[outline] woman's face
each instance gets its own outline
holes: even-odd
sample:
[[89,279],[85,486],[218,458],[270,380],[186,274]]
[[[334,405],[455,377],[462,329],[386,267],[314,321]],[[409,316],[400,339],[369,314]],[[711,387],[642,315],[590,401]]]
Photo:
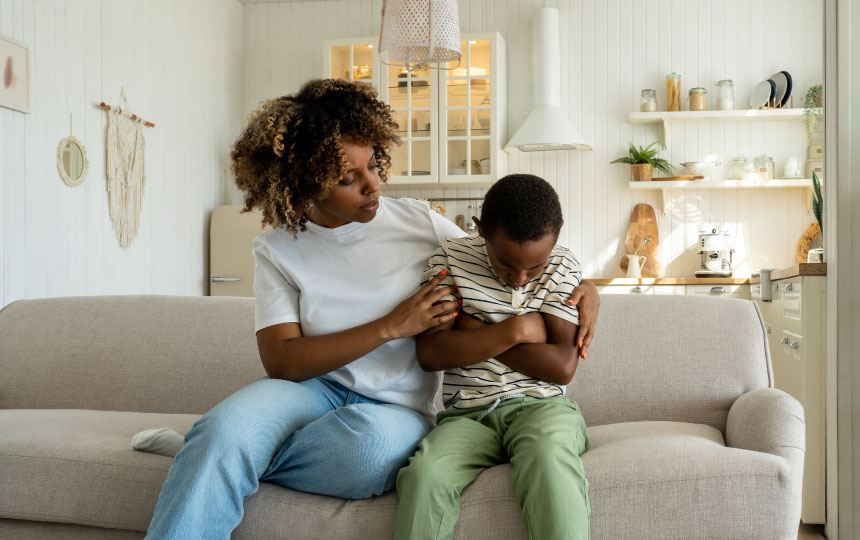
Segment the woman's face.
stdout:
[[379,207],[378,197],[380,180],[378,168],[372,146],[362,145],[347,137],[340,140],[347,162],[346,172],[325,199],[315,202],[308,213],[308,219],[315,224],[329,228],[335,228],[351,222],[367,223],[374,218]]

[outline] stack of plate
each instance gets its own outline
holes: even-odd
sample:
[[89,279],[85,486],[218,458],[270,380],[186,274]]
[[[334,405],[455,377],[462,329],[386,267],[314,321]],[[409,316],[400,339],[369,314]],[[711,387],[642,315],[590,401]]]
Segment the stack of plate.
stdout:
[[750,107],[754,109],[759,109],[765,107],[775,108],[785,106],[790,97],[793,85],[791,75],[786,71],[780,71],[764,81],[757,84],[750,96]]

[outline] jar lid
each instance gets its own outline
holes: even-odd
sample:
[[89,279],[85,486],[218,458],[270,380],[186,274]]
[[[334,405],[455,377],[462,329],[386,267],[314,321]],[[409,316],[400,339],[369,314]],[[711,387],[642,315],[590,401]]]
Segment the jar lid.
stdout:
[[689,94],[700,93],[704,94],[708,93],[707,89],[700,87],[694,87],[689,90]]
[[681,77],[681,75],[677,73],[673,72],[666,76],[666,79],[680,79]]
[[729,85],[729,86],[733,85],[733,81],[731,79],[727,79],[725,80],[721,80],[717,82],[717,85],[720,86],[724,86]]

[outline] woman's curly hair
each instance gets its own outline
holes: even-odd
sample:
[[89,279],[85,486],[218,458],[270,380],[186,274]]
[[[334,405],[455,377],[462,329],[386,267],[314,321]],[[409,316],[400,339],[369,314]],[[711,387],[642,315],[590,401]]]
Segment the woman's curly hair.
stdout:
[[377,99],[377,93],[369,84],[332,79],[317,79],[306,82],[296,94],[265,101],[249,116],[248,126],[231,148],[232,170],[237,187],[244,192],[244,213],[258,208],[263,216],[263,223],[276,227],[286,227],[293,235],[306,228],[307,212],[313,201],[326,197],[345,172],[346,159],[340,144],[341,137],[348,137],[373,148],[381,181],[385,182],[390,164],[389,148],[400,141],[395,132],[397,128],[389,106]]

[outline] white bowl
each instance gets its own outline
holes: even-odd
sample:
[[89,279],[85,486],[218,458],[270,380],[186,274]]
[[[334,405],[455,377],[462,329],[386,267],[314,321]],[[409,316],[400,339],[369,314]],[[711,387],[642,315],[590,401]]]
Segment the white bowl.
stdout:
[[685,162],[680,165],[684,166],[687,174],[692,175],[710,176],[715,172],[721,163],[719,162]]

